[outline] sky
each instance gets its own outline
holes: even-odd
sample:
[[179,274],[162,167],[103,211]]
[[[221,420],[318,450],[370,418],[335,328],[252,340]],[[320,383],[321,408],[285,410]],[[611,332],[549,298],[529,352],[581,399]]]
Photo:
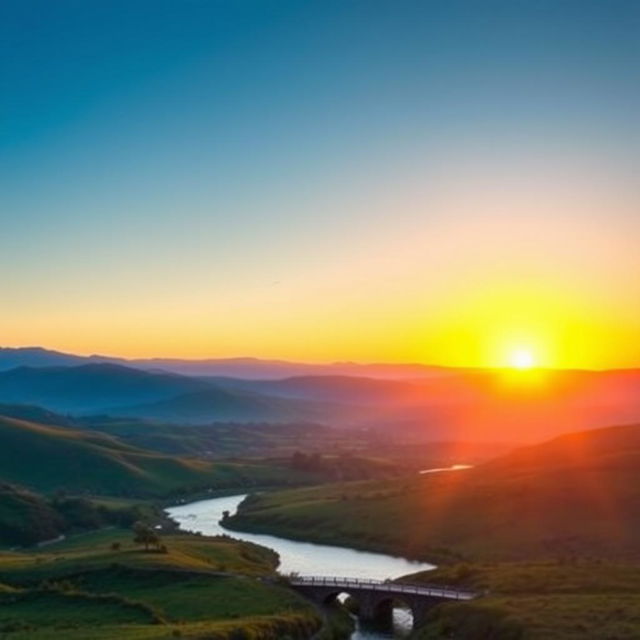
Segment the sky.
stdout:
[[634,0],[379,1],[135,0],[5,0],[0,6],[0,345],[39,345],[79,353],[186,357],[251,356],[316,361],[405,361],[468,366],[502,366],[514,352],[530,352],[541,366],[602,368],[640,366],[640,219],[637,169],[640,156],[640,3]]

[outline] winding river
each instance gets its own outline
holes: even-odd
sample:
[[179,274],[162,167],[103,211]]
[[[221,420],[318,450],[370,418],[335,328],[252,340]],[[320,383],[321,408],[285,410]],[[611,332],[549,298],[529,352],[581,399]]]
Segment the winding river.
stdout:
[[[167,512],[185,530],[210,535],[229,534],[236,538],[269,547],[275,550],[280,556],[279,571],[284,574],[295,572],[304,575],[342,576],[379,579],[396,578],[410,573],[433,569],[433,565],[408,560],[404,558],[340,547],[295,541],[269,535],[255,534],[225,530],[220,523],[224,510],[233,514],[246,495],[237,495],[204,500],[168,508]],[[375,640],[406,637],[411,625],[411,617],[407,611],[399,608],[394,611],[394,630],[368,630],[358,623],[356,631],[351,636],[351,640]]]

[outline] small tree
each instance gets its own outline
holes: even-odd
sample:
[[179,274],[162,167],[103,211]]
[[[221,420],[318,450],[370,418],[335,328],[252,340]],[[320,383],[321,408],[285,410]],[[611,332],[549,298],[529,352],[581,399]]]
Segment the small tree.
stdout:
[[146,523],[139,521],[133,524],[134,539],[134,543],[145,545],[145,551],[148,551],[150,546],[154,546],[158,548],[160,544],[160,539],[157,533]]

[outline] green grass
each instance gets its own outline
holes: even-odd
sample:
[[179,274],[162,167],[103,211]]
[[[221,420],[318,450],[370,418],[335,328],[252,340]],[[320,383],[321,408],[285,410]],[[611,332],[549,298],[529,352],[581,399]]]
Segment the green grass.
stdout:
[[134,600],[143,600],[164,613],[168,621],[175,622],[199,620],[242,618],[249,611],[254,615],[270,615],[274,610],[281,609],[300,612],[307,609],[290,590],[275,587],[247,577],[182,574],[169,571],[143,571],[124,568],[116,568],[82,575],[75,581],[81,588],[97,593],[119,593]]
[[59,535],[65,526],[64,520],[61,516],[43,497],[21,488],[8,485],[0,485],[0,544],[13,545],[30,544],[40,540],[51,539]]
[[447,567],[407,577],[410,581],[458,585],[480,590],[488,590],[488,595],[471,603],[455,603],[442,605],[432,610],[428,625],[414,634],[418,640],[433,640],[445,637],[459,637],[471,640],[598,640],[606,639],[631,640],[640,637],[640,566],[619,564],[583,562],[564,564],[546,562],[532,563],[466,564]]
[[599,558],[622,561],[640,560],[637,532],[640,528],[640,443],[640,426],[607,429],[559,438],[547,444],[531,447],[469,470],[385,480],[336,484],[260,495],[244,502],[238,514],[227,522],[229,527],[335,544],[346,544],[440,563],[464,558],[483,561],[506,561],[578,557]]
[[[32,553],[8,552],[0,554],[0,576],[25,581],[64,576],[88,570],[95,570],[116,564],[145,569],[176,569],[192,571],[222,571],[254,576],[268,575],[273,572],[278,558],[270,549],[228,538],[213,538],[185,535],[163,536],[162,541],[167,547],[168,553],[146,552],[132,541],[132,533],[127,530],[104,530],[70,539],[47,547],[41,551]],[[121,547],[116,550],[111,549],[114,542]]]
[[47,493],[57,490],[127,497],[161,497],[184,495],[207,489],[241,488],[272,485],[293,485],[313,481],[313,475],[284,467],[256,462],[212,462],[194,458],[184,458],[146,451],[125,444],[110,436],[95,432],[41,424],[0,416],[0,467],[2,480]]
[[462,584],[490,594],[473,602],[444,604],[431,610],[429,625],[415,634],[420,639],[460,638],[471,640],[630,640],[640,638],[640,547],[637,533],[640,529],[640,427],[632,426],[572,434],[535,447],[529,447],[468,471],[371,482],[346,483],[278,492],[251,497],[228,523],[231,527],[333,544],[354,546],[441,563],[440,570],[423,574],[424,581]]
[[143,607],[116,597],[97,597],[79,593],[65,593],[49,590],[26,590],[0,595],[0,629],[24,620],[33,626],[51,626],[56,627],[73,626],[81,623],[85,625],[102,624],[106,621],[126,623],[154,623],[153,615]]
[[[306,638],[321,625],[314,608],[296,594],[273,580],[277,557],[271,550],[224,536],[212,538],[183,534],[162,537],[168,552],[146,552],[131,541],[131,531],[113,529],[77,536],[35,552],[7,552],[0,555],[0,637],[11,639],[96,638],[123,638],[130,640],[149,638],[254,638],[259,639]],[[246,634],[238,637],[239,628]]]

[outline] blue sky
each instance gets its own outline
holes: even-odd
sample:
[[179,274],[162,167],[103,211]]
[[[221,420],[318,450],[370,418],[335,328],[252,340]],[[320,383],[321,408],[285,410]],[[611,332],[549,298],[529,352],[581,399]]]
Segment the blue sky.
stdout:
[[[43,343],[78,350],[211,355],[263,350],[263,355],[304,356],[309,336],[351,314],[364,321],[383,306],[398,308],[398,318],[377,321],[367,341],[332,328],[324,351],[309,351],[308,358],[339,357],[373,358],[389,327],[435,335],[446,305],[439,291],[488,261],[485,255],[463,261],[453,251],[439,259],[440,277],[411,279],[427,267],[419,249],[403,251],[417,237],[448,247],[476,215],[434,194],[460,183],[460,191],[481,198],[516,175],[550,194],[564,184],[599,204],[593,209],[557,198],[536,230],[543,239],[559,232],[555,224],[590,228],[589,239],[566,248],[565,261],[551,252],[559,270],[579,271],[601,227],[609,234],[607,253],[635,266],[626,243],[638,230],[633,167],[638,159],[640,3],[619,1],[358,2],[220,1],[5,1],[0,9],[1,83],[0,202],[3,226],[0,265],[6,274],[0,293],[8,311],[0,326],[6,344]],[[536,214],[517,205],[503,227],[509,251],[515,241],[527,252],[527,237],[514,241],[521,221]],[[413,352],[400,343],[394,347],[402,357],[429,358],[429,345]],[[539,253],[521,269],[542,279]],[[169,309],[172,321],[149,332],[149,322]],[[467,242],[494,248],[495,240],[479,233]],[[273,340],[280,328],[297,327],[291,340]],[[264,318],[268,336],[250,328],[254,317]],[[495,226],[488,202],[477,209]],[[236,316],[235,328],[220,321],[221,316]],[[193,337],[181,342],[180,326]],[[430,300],[412,306],[405,298]],[[374,277],[378,288],[361,285]]]

